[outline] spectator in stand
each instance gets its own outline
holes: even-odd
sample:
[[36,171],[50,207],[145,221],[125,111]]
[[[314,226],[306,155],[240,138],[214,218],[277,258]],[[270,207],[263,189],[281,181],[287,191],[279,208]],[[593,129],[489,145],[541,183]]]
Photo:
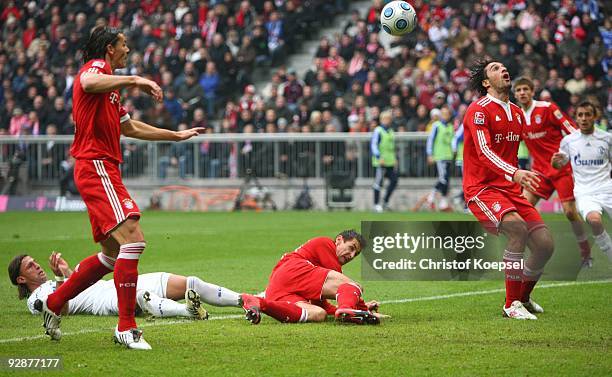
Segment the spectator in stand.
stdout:
[[295,70],[292,69],[288,70],[287,80],[282,86],[282,94],[286,100],[288,108],[292,111],[296,111],[297,109],[298,100],[302,97],[303,91],[303,84],[297,79],[297,75]]
[[218,73],[214,62],[208,62],[206,65],[206,71],[202,75],[199,82],[204,91],[204,97],[206,102],[206,106],[207,114],[210,117],[214,116],[217,96],[217,91],[219,87],[220,82],[220,78]]
[[198,107],[204,106],[204,89],[198,84],[195,74],[191,73],[185,75],[185,80],[182,84],[178,86],[177,93],[177,99],[183,111],[189,114],[193,113],[193,110]]
[[26,134],[26,129],[30,127],[28,117],[21,108],[18,107],[13,110],[13,114],[10,120],[9,134],[13,136],[18,136]]
[[272,66],[276,66],[280,61],[284,59],[285,52],[284,29],[284,23],[280,16],[279,12],[275,11],[271,11],[268,21],[264,24],[267,31],[267,42]]
[[[40,162],[42,166],[42,179],[55,179],[60,177],[60,165],[65,154],[66,146],[51,140],[42,146],[42,153]],[[46,134],[51,137],[57,135],[57,127],[53,124],[49,124],[46,129]]]
[[[378,14],[384,2],[376,0],[367,12],[352,11],[350,20],[338,36],[322,35],[311,69],[299,77],[291,68],[278,70],[278,79],[266,105],[275,110],[277,131],[284,118],[290,131],[309,123],[314,110],[322,113],[314,119],[328,117],[327,109],[340,122],[342,131],[367,131],[378,122],[378,114],[388,108],[393,112],[393,129],[424,130],[430,108],[448,105],[453,112],[474,100],[475,93],[465,88],[466,66],[475,58],[488,54],[504,63],[512,76],[527,73],[540,79],[536,91],[548,92],[563,111],[570,112],[583,96],[593,96],[603,103],[609,103],[610,66],[612,62],[612,18],[605,15],[602,1],[589,1],[597,7],[585,7],[586,2],[560,2],[558,6],[524,1],[427,2],[414,0],[420,27],[386,47],[379,42]],[[254,67],[283,63],[284,53],[299,50],[301,41],[315,27],[320,27],[322,10],[336,11],[337,5],[320,1],[311,2],[235,1],[231,2],[181,1],[177,4],[157,1],[94,3],[71,0],[62,6],[51,4],[42,13],[32,6],[6,5],[3,9],[0,55],[0,128],[9,129],[14,110],[18,107],[26,114],[33,110],[37,115],[40,133],[44,134],[48,123],[56,124],[60,135],[74,132],[69,116],[72,80],[82,53],[80,41],[96,23],[106,23],[124,29],[134,45],[143,47],[142,52],[133,54],[125,73],[144,76],[174,86],[186,124],[191,124],[197,108],[206,109],[205,118],[217,118],[213,108],[223,109],[241,90],[245,95],[225,112],[218,131],[240,131],[249,123],[254,131],[267,128],[265,107],[258,101],[259,93],[250,83]],[[174,105],[160,108],[134,90],[126,91],[125,103],[148,111],[132,113],[147,119],[153,117],[169,128],[177,126],[179,110]],[[417,146],[418,156],[411,156],[410,174],[423,175],[425,150]],[[206,76],[214,90],[207,90],[198,84],[210,63],[216,66],[216,78]],[[315,122],[304,129],[324,132],[325,123]],[[610,124],[611,110],[602,114],[604,124]],[[338,97],[345,103],[336,110]],[[214,95],[214,102],[204,96]]]
[[47,120],[50,123],[57,125],[60,134],[71,134],[73,130],[69,121],[70,115],[70,110],[66,108],[65,101],[63,97],[56,97],[53,103],[54,103],[53,107],[49,113]]

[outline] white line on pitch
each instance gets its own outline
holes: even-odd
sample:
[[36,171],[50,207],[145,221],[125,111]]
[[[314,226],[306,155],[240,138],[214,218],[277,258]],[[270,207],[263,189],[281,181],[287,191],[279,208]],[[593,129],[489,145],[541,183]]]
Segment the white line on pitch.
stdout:
[[[393,304],[414,302],[421,301],[441,300],[442,299],[470,296],[482,295],[505,292],[504,287],[499,289],[495,289],[479,291],[462,292],[443,295],[432,296],[412,298],[381,301],[380,304]],[[537,290],[542,289],[568,286],[572,286],[592,284],[602,284],[611,283],[612,280],[608,279],[607,280],[572,282],[567,282],[536,285]]]
[[[393,304],[414,302],[439,300],[460,297],[482,295],[504,292],[504,289],[493,289],[490,290],[463,292],[442,295],[393,300],[381,301],[380,304]],[[606,280],[556,283],[537,285],[537,289],[541,289],[571,286],[612,283],[612,280]],[[138,327],[149,327],[173,325],[194,322],[186,318],[185,320],[178,320],[166,321],[158,323],[144,323]],[[22,337],[16,338],[0,339],[0,344],[31,340],[35,340],[47,338],[47,335],[35,335],[37,336]],[[107,328],[105,329],[99,328],[97,329],[81,330],[74,332],[68,332],[63,334],[63,336],[68,336],[86,334],[114,330],[114,328]],[[244,318],[244,315],[225,315],[221,316],[213,316],[208,320],[223,320]]]
[[[189,323],[194,321],[190,319],[184,319],[182,320],[176,320],[166,321],[158,323],[146,323],[139,325],[139,328],[161,326],[172,325],[176,324]],[[69,332],[63,333],[63,336],[68,336],[86,334],[107,331],[113,331],[115,327],[103,329],[104,328],[90,329],[86,329],[73,332]],[[36,340],[45,338],[49,338],[45,335],[38,335],[34,336],[16,338],[4,339],[0,339],[0,344],[4,343],[8,343],[21,341],[28,340]],[[211,317],[207,320],[220,320],[235,319],[244,318],[244,315],[225,315],[221,316],[217,316]]]

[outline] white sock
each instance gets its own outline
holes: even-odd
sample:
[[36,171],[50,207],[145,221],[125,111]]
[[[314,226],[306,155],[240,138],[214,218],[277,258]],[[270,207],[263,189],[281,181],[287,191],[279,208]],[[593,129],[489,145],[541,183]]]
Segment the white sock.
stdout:
[[603,252],[607,253],[609,259],[612,261],[612,239],[611,239],[609,234],[604,230],[601,234],[597,235],[594,235],[595,241],[599,247]]
[[149,294],[150,299],[147,310],[151,311],[154,317],[192,317],[192,316],[187,309],[185,304],[182,304],[172,300],[160,297],[150,292]]
[[447,197],[441,197],[439,204],[439,208],[441,209],[445,209],[448,208],[448,202]]
[[240,307],[240,295],[232,290],[213,284],[208,283],[203,281],[197,277],[193,276],[187,277],[187,289],[194,289],[200,296],[202,301],[211,305],[218,306],[231,306]]
[[434,201],[435,197],[435,192],[431,192],[427,197],[427,202],[430,206]]

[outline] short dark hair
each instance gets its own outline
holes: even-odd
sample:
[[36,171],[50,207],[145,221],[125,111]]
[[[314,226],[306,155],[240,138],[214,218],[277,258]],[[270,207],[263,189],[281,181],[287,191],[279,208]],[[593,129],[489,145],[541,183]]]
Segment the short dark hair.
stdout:
[[489,59],[485,58],[477,60],[471,65],[470,70],[470,87],[471,89],[479,92],[483,96],[487,94],[487,89],[481,83],[488,78],[486,74],[486,67],[494,61]]
[[592,109],[593,113],[594,117],[595,116],[599,115],[596,107],[594,103],[588,100],[582,100],[576,107],[576,109],[582,107],[584,108],[589,107]]
[[18,296],[20,300],[27,298],[30,294],[29,290],[25,284],[18,284],[17,279],[21,274],[20,270],[21,264],[23,259],[29,255],[25,254],[21,254],[14,257],[11,261],[8,266],[8,271],[10,279],[12,284],[18,287]]
[[533,81],[531,78],[524,76],[520,76],[515,80],[513,85],[514,87],[515,88],[520,85],[526,85],[533,91],[535,86]]
[[353,229],[349,229],[351,230],[345,230],[338,234],[338,236],[342,236],[342,237],[344,241],[348,241],[354,239],[358,240],[357,241],[360,245],[361,250],[362,250],[366,247],[367,243],[364,237],[359,233]]
[[83,49],[83,64],[93,59],[105,59],[106,48],[109,44],[114,45],[119,38],[119,34],[123,34],[121,30],[117,28],[105,26],[99,26],[94,28],[89,37]]

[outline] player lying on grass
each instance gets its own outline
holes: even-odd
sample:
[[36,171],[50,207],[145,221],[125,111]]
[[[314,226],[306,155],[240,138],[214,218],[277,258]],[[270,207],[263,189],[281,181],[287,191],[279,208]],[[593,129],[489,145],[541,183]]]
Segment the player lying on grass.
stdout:
[[[157,272],[139,275],[137,283],[137,304],[143,313],[157,317],[188,317],[198,319],[208,319],[208,313],[201,305],[202,301],[208,304],[216,306],[228,306],[241,307],[240,295],[226,288],[205,282],[194,276],[187,277],[164,272]],[[43,268],[30,256],[24,254],[15,256],[9,265],[8,270],[11,282],[18,287],[19,299],[27,298],[27,306],[32,314],[40,314],[40,302],[58,288],[64,281],[69,279],[73,272],[67,262],[61,257],[61,253],[52,252],[49,258],[49,265],[55,276],[55,280],[49,280]],[[119,315],[117,294],[113,280],[100,280],[66,303],[62,309],[62,314]],[[176,301],[185,298],[186,303],[182,304]]]
[[[337,235],[335,240],[324,237],[313,238],[292,252],[284,254],[271,273],[264,297],[258,297],[246,294],[241,295],[247,319],[254,324],[259,324],[262,312],[284,323],[311,322],[323,322],[327,315],[334,315],[337,321],[361,324],[377,324],[384,315],[377,313],[379,303],[372,301],[367,303],[362,300],[362,287],[342,273],[342,266],[355,258],[366,244],[364,238],[354,230],[347,230]],[[327,299],[337,299],[337,307],[328,302]]]

